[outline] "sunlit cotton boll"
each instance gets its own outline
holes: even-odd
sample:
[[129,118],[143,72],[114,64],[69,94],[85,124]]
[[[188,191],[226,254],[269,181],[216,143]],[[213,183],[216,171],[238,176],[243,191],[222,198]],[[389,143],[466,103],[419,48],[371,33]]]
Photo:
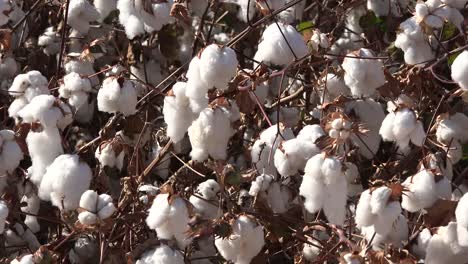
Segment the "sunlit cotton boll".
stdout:
[[177,250],[173,249],[166,245],[160,245],[154,249],[145,252],[136,262],[136,264],[184,264],[184,258],[182,254]]
[[400,30],[395,41],[395,47],[402,49],[404,53],[404,59],[407,64],[412,65],[424,63],[434,59],[435,55],[422,29],[414,16],[402,22],[399,26]]
[[170,197],[169,194],[158,194],[155,198],[151,207],[149,210],[149,214],[146,220],[148,227],[155,230],[159,239],[175,239],[180,248],[184,248],[191,242],[191,238],[187,237],[186,232],[189,228],[188,224],[190,219],[188,209],[185,201],[179,197]]
[[269,64],[280,65],[286,65],[295,60],[295,59],[299,59],[305,56],[309,53],[306,43],[300,33],[296,31],[296,29],[290,25],[279,23],[271,23],[265,30],[262,35],[262,39],[258,46],[257,52],[254,57],[255,60]]
[[355,52],[349,53],[347,57],[343,61],[342,67],[345,71],[344,80],[346,84],[351,90],[352,95],[355,97],[367,96],[372,96],[376,93],[376,89],[385,84],[386,82],[383,69],[383,63],[378,59],[376,59],[374,53],[369,49],[362,48]]
[[57,207],[61,210],[68,211],[78,208],[81,196],[89,187],[92,177],[92,172],[89,166],[84,162],[80,161],[79,156],[75,155],[64,154],[57,157],[52,164],[48,167],[40,185],[38,192],[40,199],[47,201],[51,201],[53,205]]
[[222,238],[220,237],[215,239],[215,245],[218,250],[225,260],[231,261],[235,264],[245,264],[250,263],[253,258],[258,254],[265,244],[263,227],[255,222],[250,216],[241,215],[231,224],[232,232],[228,238]]
[[81,196],[79,204],[80,208],[85,210],[79,213],[78,218],[81,223],[85,225],[92,225],[104,220],[110,217],[116,210],[116,209],[112,201],[112,197],[108,194],[104,194],[98,195],[95,191],[87,190]]
[[468,90],[468,51],[464,51],[458,55],[453,62],[451,66],[451,76],[454,81],[458,83],[459,86],[464,90]]
[[367,8],[368,10],[372,10],[377,16],[387,16],[392,15],[396,17],[401,17],[403,12],[404,12],[409,2],[409,0],[367,0]]
[[227,90],[228,86],[228,82],[236,75],[238,63],[235,52],[232,48],[228,47],[223,47],[216,44],[212,44],[204,48],[200,56],[199,68],[200,72],[200,77],[207,87],[211,88],[214,87],[222,91]]
[[69,104],[77,109],[78,109],[84,105],[88,102],[89,93],[92,89],[90,81],[86,78],[82,78],[77,72],[72,72],[64,76],[63,83],[59,89],[59,93],[61,97],[68,99]]
[[200,214],[204,219],[214,219],[220,216],[222,213],[217,196],[220,190],[220,185],[214,180],[210,179],[199,184],[194,195],[191,196],[189,200],[194,207],[196,213]]
[[126,116],[132,115],[136,112],[137,96],[136,91],[134,85],[131,81],[113,77],[109,77],[104,80],[101,88],[98,93],[97,97],[98,103],[98,107],[99,111],[111,113],[115,113],[119,112]]
[[455,211],[456,221],[457,219],[457,235],[459,244],[464,247],[468,247],[468,196],[466,193],[459,201]]
[[45,54],[50,56],[53,55],[57,54],[60,50],[60,34],[53,28],[55,27],[47,27],[43,34],[39,36],[38,41],[38,45],[42,47],[43,47],[44,51]]
[[449,144],[453,141],[458,141],[464,144],[468,139],[468,117],[462,113],[458,112],[452,115],[448,114],[444,114],[440,115],[437,119],[437,123],[436,136],[438,141],[445,144]]
[[99,19],[99,14],[95,7],[92,4],[85,0],[70,0],[68,11],[68,17],[67,24],[71,26],[73,29],[77,30],[80,34],[84,35],[88,33],[90,27],[89,22],[95,21]]
[[101,166],[102,167],[117,168],[118,170],[122,170],[124,161],[125,154],[125,150],[121,150],[118,154],[114,149],[113,145],[113,141],[108,143],[104,143],[102,144],[96,149],[95,156],[98,160]]
[[107,18],[108,15],[117,8],[117,0],[94,0],[93,3],[93,4],[100,15],[99,21],[102,21]]

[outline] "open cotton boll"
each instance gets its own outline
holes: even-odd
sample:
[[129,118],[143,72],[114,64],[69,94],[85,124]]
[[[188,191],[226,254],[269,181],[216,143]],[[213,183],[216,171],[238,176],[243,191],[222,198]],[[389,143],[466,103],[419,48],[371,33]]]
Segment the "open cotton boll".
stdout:
[[304,243],[304,244],[302,252],[303,257],[307,260],[310,261],[315,261],[319,255],[321,251],[321,244],[314,239],[308,238],[306,239],[312,244]]
[[445,144],[449,144],[453,141],[459,141],[462,143],[468,141],[468,117],[462,113],[458,112],[452,115],[446,114],[440,115],[437,119],[437,125],[436,136],[438,141]]
[[183,82],[176,82],[172,88],[172,94],[168,94],[165,98],[163,108],[164,120],[167,125],[167,134],[171,139],[175,143],[180,142],[183,138],[188,129],[192,123],[196,119],[196,115],[192,111],[190,107],[190,103],[189,98],[185,95],[186,87],[187,83]]
[[382,17],[383,16],[387,16],[391,15],[396,17],[400,17],[404,14],[402,14],[407,6],[409,2],[409,0],[367,0],[367,9],[370,10],[374,12],[376,16]]
[[345,217],[345,208],[347,196],[347,184],[346,177],[342,169],[342,163],[335,157],[327,157],[324,152],[321,154],[317,154],[307,161],[305,168],[305,174],[299,190],[300,195],[304,197],[305,201],[304,205],[307,211],[311,213],[317,213],[320,209],[324,210],[325,215],[330,223],[341,225],[344,223]]
[[313,32],[313,34],[309,42],[313,49],[313,50],[318,51],[319,49],[319,47],[325,49],[327,49],[330,45],[329,39],[325,33],[321,33],[319,29],[315,29]]
[[60,50],[60,34],[53,28],[55,27],[47,27],[43,34],[39,36],[38,41],[38,45],[42,47],[43,47],[45,55],[51,56],[57,54]]
[[117,8],[117,0],[94,0],[93,3],[94,6],[98,12],[100,16],[100,17],[98,20],[102,22],[105,18],[106,19],[109,14]]
[[23,153],[15,139],[15,135],[14,131],[10,130],[1,130],[0,133],[0,174],[7,173],[12,173],[18,166],[20,162],[23,158]]
[[24,107],[18,112],[18,116],[22,118],[24,123],[28,123],[39,122],[41,126],[53,128],[56,127],[63,129],[72,122],[72,118],[71,109],[64,103],[51,95],[39,95],[31,99],[29,104]]
[[185,90],[185,96],[189,99],[190,107],[194,113],[199,113],[208,106],[208,100],[207,93],[210,87],[204,83],[201,78],[200,73],[200,58],[197,56],[191,60],[186,76],[188,79]]
[[298,138],[294,138],[286,141],[283,141],[279,148],[276,149],[274,156],[274,163],[277,170],[280,174],[284,177],[290,176],[296,174],[300,170],[304,169],[304,167],[308,159],[317,154],[321,152],[319,148],[315,144],[311,142],[304,142]]
[[468,196],[466,193],[459,201],[455,211],[455,214],[457,222],[457,231],[458,241],[460,245],[464,247],[468,247]]
[[429,229],[428,228],[424,228],[418,235],[415,245],[414,243],[411,248],[415,255],[416,256],[421,259],[424,259],[426,255],[426,250],[432,235]]
[[40,226],[35,215],[37,215],[39,211],[40,207],[40,200],[37,194],[33,193],[28,196],[24,195],[21,200],[22,203],[26,203],[28,205],[21,207],[21,211],[27,213],[32,214],[30,215],[26,215],[25,218],[24,222],[27,226],[33,233],[37,233],[40,229]]
[[136,112],[137,96],[136,91],[134,85],[131,81],[120,78],[109,77],[104,80],[101,88],[98,93],[97,97],[98,103],[98,107],[99,111],[110,113],[115,113],[119,112],[126,116],[132,115]]
[[202,161],[207,160],[209,155],[216,160],[225,160],[227,156],[227,148],[230,137],[235,133],[230,123],[236,120],[231,120],[234,111],[238,113],[238,108],[232,105],[232,106],[228,108],[223,106],[214,106],[214,109],[210,107],[202,111],[199,116],[191,125],[188,129],[189,138],[192,146],[192,150],[190,154],[193,160]]
[[397,143],[400,152],[406,152],[409,148],[409,142],[410,142],[417,146],[422,146],[425,136],[425,132],[421,121],[417,120],[415,113],[410,109],[406,108],[402,108],[394,112],[390,112],[385,118],[379,130],[379,133],[382,137],[384,141],[392,141]]
[[93,67],[93,63],[89,61],[72,58],[67,58],[68,62],[66,62],[64,66],[66,74],[68,74],[72,72],[76,72],[82,76],[87,77],[92,75],[96,76],[89,77],[89,78],[92,88],[100,83],[99,78],[95,74],[96,73]]
[[262,192],[266,191],[269,187],[271,183],[274,179],[274,176],[266,174],[261,174],[261,175],[255,178],[255,179],[252,183],[249,191],[249,195],[253,196],[257,196],[260,192]]
[[99,19],[99,14],[95,7],[86,0],[70,0],[68,11],[68,17],[67,24],[71,26],[73,29],[77,30],[80,34],[85,35],[88,33],[90,27],[89,22],[95,21]]
[[93,225],[110,217],[116,210],[116,209],[112,201],[112,196],[105,194],[98,195],[95,191],[87,190],[81,196],[79,203],[80,208],[85,211],[80,212],[78,216],[79,221],[84,225]]
[[153,249],[143,253],[141,257],[136,262],[136,264],[164,264],[168,263],[175,264],[184,264],[184,258],[182,254],[178,251],[173,249],[166,245],[161,245]]
[[35,252],[41,245],[36,237],[31,231],[21,224],[17,222],[4,232],[5,244],[5,248],[12,247],[26,246],[31,252]]
[[90,81],[86,78],[82,78],[77,72],[72,72],[64,76],[63,83],[59,89],[59,96],[68,99],[69,104],[76,109],[80,108],[88,102],[89,93],[92,89]]
[[395,47],[402,49],[404,53],[404,59],[407,64],[412,65],[424,63],[434,59],[435,55],[422,29],[417,21],[416,17],[411,17],[403,22],[399,25],[400,30],[395,41]]
[[229,238],[223,238],[219,237],[215,239],[215,245],[218,250],[225,260],[231,261],[235,264],[245,264],[250,263],[253,258],[259,253],[265,244],[263,227],[255,222],[250,216],[241,215],[231,224],[232,232]]
[[0,200],[0,234],[3,234],[4,230],[5,224],[6,219],[9,213],[9,210],[7,205],[6,202]]
[[295,60],[306,56],[309,52],[306,44],[301,34],[297,32],[295,28],[290,25],[279,23],[271,23],[265,30],[262,35],[262,39],[258,46],[257,52],[254,57],[255,60],[269,64],[280,65],[286,65]]
[[350,88],[346,86],[343,79],[332,73],[328,73],[325,77],[322,78],[323,85],[319,88],[319,95],[324,103],[332,101],[336,98],[341,95],[346,96],[350,96],[351,94]]
[[[368,96],[372,96],[376,93],[376,89],[385,84],[386,82],[383,70],[384,65],[379,59],[372,59],[376,55],[369,49],[362,48],[357,51],[348,54],[343,61],[342,66],[345,72],[344,78],[345,84],[351,89],[351,94],[355,97]],[[364,59],[366,58],[371,58],[371,59]]]
[[102,168],[103,167],[116,168],[120,171],[123,167],[125,154],[125,151],[122,150],[118,153],[117,154],[113,147],[114,143],[112,142],[108,142],[110,143],[105,143],[96,149],[95,156],[98,160]]
[[377,233],[373,225],[366,227],[361,227],[361,233],[365,236],[366,241],[370,242],[372,240],[371,244],[373,249],[377,251],[381,251],[385,248],[385,244],[391,244],[396,247],[400,248],[403,246],[403,242],[408,240],[409,233],[408,222],[404,215],[400,214],[390,228],[392,230],[386,234]]
[[38,194],[41,199],[47,201],[51,201],[53,205],[57,207],[61,210],[68,211],[78,208],[81,195],[88,189],[92,178],[92,172],[87,163],[81,161],[78,155],[63,154],[57,157],[52,164],[48,166],[39,187]]
[[468,248],[460,246],[458,242],[457,235],[457,222],[449,222],[447,226],[439,227],[436,234],[434,234],[430,240],[426,250],[426,254],[425,263],[431,264],[450,263],[464,263],[468,257]]
[[[424,208],[428,208],[434,204],[439,197],[436,189],[437,189],[434,175],[431,171],[427,170],[422,170],[415,175],[408,178],[401,184],[409,190],[402,196],[402,207],[406,210],[410,212],[416,212]],[[446,182],[447,185],[450,186],[450,182]]]
[[217,194],[218,194],[220,190],[220,185],[214,180],[210,179],[206,181],[199,184],[197,188],[196,193],[190,197],[189,202],[194,206],[195,212],[201,215],[205,219],[214,219],[219,217],[222,213],[219,203]]
[[359,172],[358,168],[354,163],[350,162],[345,162],[344,165],[346,169],[344,173],[346,177],[348,185],[348,195],[351,196],[355,196],[363,192],[363,188],[360,182],[358,182],[359,180]]
[[191,238],[186,236],[186,232],[189,228],[188,224],[190,219],[188,209],[186,203],[183,199],[178,197],[174,198],[169,197],[169,194],[158,194],[155,198],[149,212],[146,222],[149,228],[156,230],[159,239],[175,239],[180,248],[184,248],[191,242]]
[[221,91],[227,90],[229,81],[236,75],[238,63],[235,51],[231,48],[227,46],[223,47],[216,44],[212,44],[204,48],[200,56],[199,69],[200,73],[200,77],[207,87],[210,88],[215,87]]
[[259,173],[263,173],[272,175],[276,175],[276,171],[274,163],[274,154],[276,150],[283,140],[286,140],[294,138],[294,134],[290,128],[287,128],[280,124],[280,132],[283,136],[278,135],[278,125],[273,125],[268,128],[260,133],[260,138],[256,140],[252,147],[251,152],[252,162]]
[[17,259],[17,258],[10,262],[10,264],[34,264],[34,262],[33,255],[31,254],[30,254],[22,256],[20,259]]

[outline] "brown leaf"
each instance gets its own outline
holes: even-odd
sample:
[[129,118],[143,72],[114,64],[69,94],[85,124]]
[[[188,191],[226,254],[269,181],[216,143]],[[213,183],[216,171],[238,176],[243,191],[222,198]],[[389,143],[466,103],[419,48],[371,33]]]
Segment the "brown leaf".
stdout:
[[455,214],[455,210],[458,203],[457,201],[453,201],[441,199],[438,199],[431,207],[426,209],[428,213],[424,215],[424,223],[429,227],[436,227],[446,225],[450,220],[454,218]]
[[235,99],[241,113],[248,114],[252,113],[256,108],[256,103],[252,100],[250,96],[249,91],[240,91],[236,94]]

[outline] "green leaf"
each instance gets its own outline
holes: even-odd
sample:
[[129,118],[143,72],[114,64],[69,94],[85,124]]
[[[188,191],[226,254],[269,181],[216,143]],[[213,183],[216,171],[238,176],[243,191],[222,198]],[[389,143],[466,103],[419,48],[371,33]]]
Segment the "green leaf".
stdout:
[[458,33],[458,29],[454,24],[450,22],[446,22],[444,25],[441,38],[442,41],[446,41],[452,38]]
[[300,23],[296,26],[297,31],[300,32],[310,29],[314,27],[314,23],[311,21],[304,21]]
[[448,65],[451,66],[456,58],[462,51],[458,52],[457,52],[448,56],[447,61]]
[[378,17],[372,12],[368,12],[368,13],[360,18],[359,22],[360,26],[364,29],[367,29],[373,27],[378,27],[380,31],[386,32],[387,30],[387,26],[386,21],[384,18]]

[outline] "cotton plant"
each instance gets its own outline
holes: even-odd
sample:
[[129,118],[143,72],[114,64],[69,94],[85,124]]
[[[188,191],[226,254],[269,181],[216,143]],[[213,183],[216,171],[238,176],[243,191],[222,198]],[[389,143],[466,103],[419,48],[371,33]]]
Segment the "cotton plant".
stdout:
[[101,223],[113,215],[116,210],[111,196],[107,194],[102,194],[98,195],[96,191],[90,190],[86,190],[81,196],[79,203],[79,210],[81,210],[78,216],[78,219],[80,223],[86,226],[91,226],[96,224]]
[[110,113],[121,113],[125,116],[133,115],[136,111],[137,99],[137,95],[135,87],[133,83],[129,80],[127,80],[122,77],[109,77],[103,80],[102,86],[99,90],[97,97],[98,109],[100,111]]
[[239,110],[235,102],[230,103],[224,99],[210,107],[204,109],[196,120],[192,122],[191,126],[188,129],[188,133],[192,149],[190,154],[193,160],[199,161],[203,161],[211,157],[216,160],[225,160],[227,157],[227,149],[230,138],[235,132],[231,125],[231,124],[240,118]]
[[178,82],[173,85],[171,92],[165,96],[163,108],[164,120],[167,125],[167,134],[174,143],[178,143],[184,138],[185,134],[192,123],[197,117],[195,113],[191,110],[190,105],[190,100],[185,94],[187,83],[185,82]]
[[60,210],[65,212],[74,210],[78,208],[80,203],[80,199],[83,193],[88,190],[93,176],[92,172],[88,164],[80,160],[78,155],[64,154],[57,157],[48,167],[39,186],[38,194],[42,201],[51,201],[52,205],[58,207]]
[[299,170],[303,170],[308,160],[315,155],[320,153],[321,151],[316,144],[317,139],[325,135],[323,129],[318,125],[307,125],[298,133],[297,137],[287,140],[281,142],[274,153],[274,164],[279,174],[284,177],[290,176],[296,174]]
[[379,187],[368,189],[361,193],[356,209],[355,216],[355,222],[360,229],[365,228],[372,227],[375,233],[384,237],[391,233],[393,225],[401,215],[402,211],[400,204],[396,198],[392,196],[392,189],[386,186]]
[[380,17],[383,16],[389,16],[391,15],[397,17],[401,17],[403,14],[409,3],[409,0],[367,0],[367,9],[372,11],[376,14],[375,15]]
[[[256,140],[251,149],[252,162],[255,167],[260,174],[264,173],[266,174],[277,175],[276,169],[274,163],[274,154],[281,143],[284,140],[294,139],[294,135],[291,129],[279,124],[279,132],[278,129],[278,125],[273,125],[261,132],[259,139]],[[281,135],[277,133],[281,133]]]
[[253,258],[259,253],[265,244],[263,227],[254,220],[251,216],[241,215],[231,223],[232,232],[227,238],[219,237],[215,239],[215,245],[219,252],[223,257],[223,258],[236,264],[243,264],[250,263]]
[[362,48],[357,51],[350,53],[343,59],[342,67],[345,71],[344,78],[345,83],[350,89],[352,96],[357,97],[363,97],[361,96],[369,97],[376,94],[376,89],[385,84],[386,81],[383,69],[383,64],[380,60],[376,59],[373,50]]
[[[430,0],[425,2],[418,2],[415,7],[415,16],[417,21],[425,26],[435,29],[439,29],[443,27],[445,21],[449,21],[457,27],[460,28],[464,20],[463,16],[458,9],[451,6],[452,3],[444,3],[444,1],[438,0]],[[457,8],[460,5],[456,4]]]
[[329,155],[325,153],[320,153],[308,160],[304,170],[305,173],[299,189],[299,194],[305,198],[304,205],[305,209],[310,213],[316,213],[322,209],[329,223],[338,225],[343,225],[345,220],[346,210],[345,208],[347,199],[347,180],[344,173],[346,169],[341,161],[335,156]]
[[48,83],[47,79],[38,71],[29,71],[29,72],[22,74],[17,75],[14,79],[13,82],[8,90],[10,95],[14,97],[14,101],[10,105],[8,109],[9,116],[18,119],[18,112],[32,100],[36,96],[45,94],[49,94]]
[[161,245],[153,249],[147,251],[143,253],[141,257],[136,261],[136,264],[163,264],[167,263],[176,264],[184,264],[184,256],[177,250],[173,249],[166,245]]
[[281,23],[272,23],[266,27],[264,31],[256,53],[255,52],[254,60],[268,64],[280,65],[285,66],[292,62],[305,56],[309,53],[307,45],[302,36],[295,28],[290,25]]
[[402,197],[402,201],[401,206],[406,210],[410,212],[416,212],[423,209],[431,207],[438,199],[450,199],[451,195],[451,184],[449,180],[442,176],[437,177],[431,170],[423,170],[412,176],[408,177],[401,185],[407,190]]
[[398,147],[398,149],[401,153],[405,153],[409,151],[410,147],[409,142],[417,146],[421,146],[423,145],[426,133],[423,126],[422,122],[417,117],[415,112],[410,108],[403,106],[395,109],[389,113],[387,115],[383,121],[381,126],[379,130],[379,133],[384,141],[395,142]]
[[462,90],[467,91],[468,89],[468,78],[466,73],[468,72],[468,51],[463,51],[456,57],[451,66],[451,76],[452,80],[456,82]]
[[218,195],[220,191],[220,187],[218,183],[212,179],[203,182],[198,185],[195,193],[190,197],[189,201],[194,207],[194,211],[198,214],[204,219],[214,219],[220,217],[222,213],[220,205],[218,199]]
[[192,239],[188,237],[186,233],[190,228],[188,224],[190,219],[187,202],[181,198],[176,196],[172,196],[166,193],[161,193],[156,196],[150,209],[146,222],[149,228],[155,230],[159,238],[168,240],[175,239],[179,248],[184,248],[191,243]]
[[404,57],[405,63],[410,65],[423,64],[435,58],[435,54],[422,28],[418,23],[417,18],[411,17],[403,22],[399,25],[400,30],[395,41],[395,47],[402,49],[404,53]]
[[85,0],[70,0],[68,11],[68,15],[67,24],[71,26],[74,30],[78,31],[82,35],[86,35],[90,28],[90,23],[99,19],[99,13],[93,5],[89,2]]
[[129,0],[122,0],[117,2],[117,8],[119,11],[119,22],[124,27],[126,35],[128,39],[133,39],[146,33],[151,33],[155,31],[159,31],[163,26],[174,22],[174,18],[170,17],[170,12],[173,2],[173,1],[151,3],[149,6],[145,6],[142,2],[136,2]]

